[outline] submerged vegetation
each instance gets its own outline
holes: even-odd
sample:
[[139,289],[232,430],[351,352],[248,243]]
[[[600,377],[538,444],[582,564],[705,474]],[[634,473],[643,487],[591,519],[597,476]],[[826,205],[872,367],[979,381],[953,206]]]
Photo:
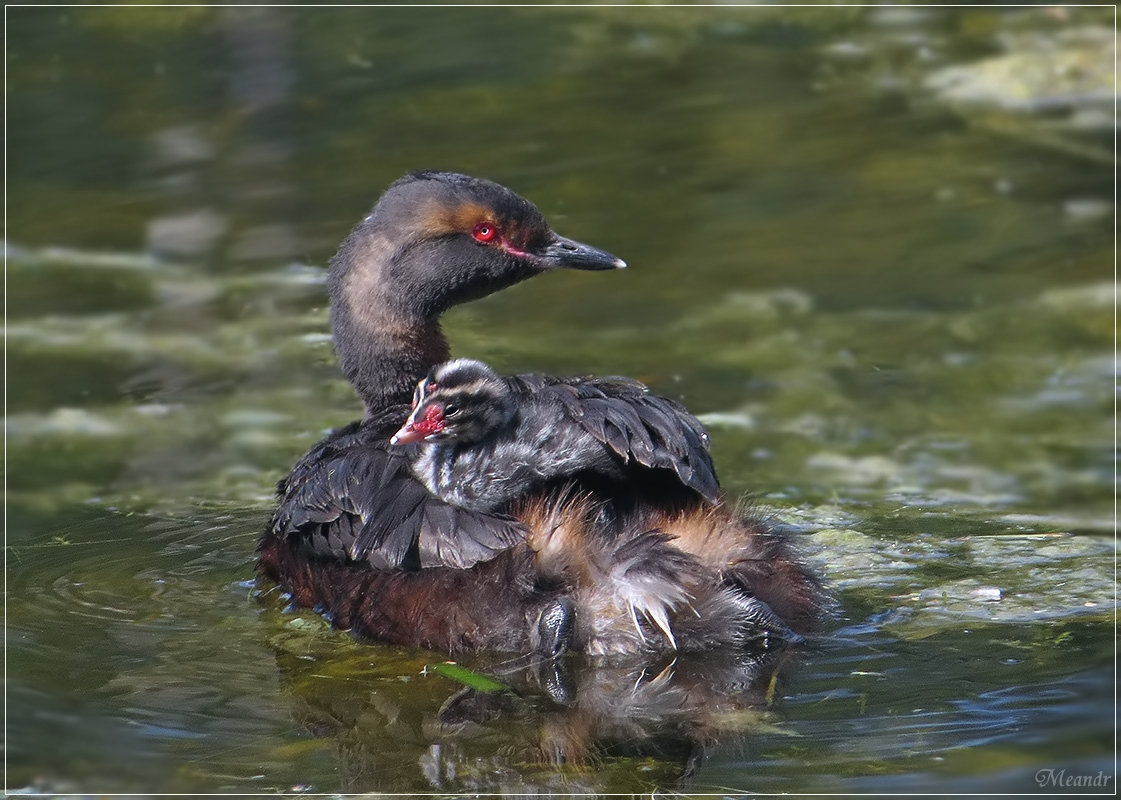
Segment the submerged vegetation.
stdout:
[[[1039,766],[1094,774],[1109,764],[1115,599],[1113,182],[1114,80],[1104,61],[1109,9],[893,8],[290,9],[24,8],[9,10],[7,345],[9,786],[61,791],[707,791],[911,791],[1028,791]],[[251,584],[254,540],[270,511],[274,481],[325,431],[361,413],[331,354],[322,276],[334,246],[388,181],[419,166],[451,168],[495,177],[536,201],[561,231],[617,251],[632,266],[617,275],[549,275],[455,312],[446,323],[454,351],[511,370],[633,375],[703,415],[725,489],[790,530],[840,598],[837,624],[816,644],[780,662],[725,656],[639,665],[567,663],[553,672],[489,653],[444,666],[437,656],[357,642]]]

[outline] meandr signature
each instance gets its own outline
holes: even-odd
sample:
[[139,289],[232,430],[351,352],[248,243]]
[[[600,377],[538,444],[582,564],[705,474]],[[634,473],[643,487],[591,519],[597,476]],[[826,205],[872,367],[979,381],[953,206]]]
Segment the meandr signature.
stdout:
[[1109,786],[1113,783],[1114,775],[1108,773],[1103,770],[1096,773],[1077,773],[1069,772],[1065,769],[1044,768],[1037,771],[1035,775],[1035,779],[1038,785],[1043,788],[1104,788]]

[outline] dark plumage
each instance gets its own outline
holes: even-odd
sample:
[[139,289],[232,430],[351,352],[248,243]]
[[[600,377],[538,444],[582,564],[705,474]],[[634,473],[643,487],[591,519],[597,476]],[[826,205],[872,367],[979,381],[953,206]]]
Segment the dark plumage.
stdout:
[[[408,455],[388,441],[408,417],[412,388],[449,354],[438,324],[443,311],[553,268],[610,269],[625,266],[616,256],[555,235],[534,205],[495,183],[450,173],[415,173],[395,182],[341,245],[330,267],[331,321],[341,365],[365,404],[365,419],[334,432],[308,452],[278,486],[279,505],[259,544],[259,574],[280,584],[298,605],[319,608],[338,626],[381,640],[451,651],[476,648],[558,651],[570,647],[593,652],[625,652],[660,646],[702,647],[744,641],[758,634],[787,636],[818,618],[825,601],[817,583],[779,536],[719,505],[719,491],[702,427],[685,410],[628,379],[562,379],[532,375],[504,379],[516,397],[532,396],[592,437],[577,436],[581,448],[595,452],[588,468],[560,486],[550,478],[514,501],[512,485],[485,499],[454,505],[433,494],[412,472]],[[571,469],[555,462],[538,464],[540,474],[567,479]]]
[[[416,388],[411,414],[390,442],[408,448],[413,473],[439,498],[463,510],[494,513],[507,511],[523,497],[555,498],[522,503],[515,515],[523,521],[534,520],[528,540],[537,557],[537,569],[566,590],[572,630],[563,644],[595,653],[627,652],[653,646],[643,629],[653,625],[659,642],[692,648],[741,643],[752,637],[798,638],[780,618],[745,586],[724,579],[729,566],[746,562],[743,533],[715,510],[720,497],[706,448],[707,438],[698,421],[676,403],[650,394],[642,384],[624,379],[611,379],[639,393],[660,415],[645,419],[626,401],[602,398],[604,404],[636,417],[631,437],[606,437],[600,424],[589,425],[551,391],[556,385],[521,377],[503,378],[481,361],[460,359],[435,366]],[[679,520],[651,517],[649,502],[641,511],[612,509],[627,483],[643,483],[652,469],[663,469],[680,480],[679,493],[688,496],[694,522],[707,520],[710,528],[693,537],[697,552],[688,552],[664,529],[679,526]],[[665,442],[675,440],[683,429],[694,432],[693,451],[683,456],[666,449]],[[688,486],[684,477],[703,478],[698,486]],[[702,559],[719,553],[720,562],[705,564]]]
[[[562,380],[533,376],[503,378],[480,361],[461,359],[437,365],[418,385],[411,414],[390,443],[405,445],[418,441],[410,456],[414,473],[434,495],[460,508],[491,513],[500,511],[517,498],[571,479],[613,496],[627,492],[626,485],[650,479],[650,470],[661,470],[680,481],[679,494],[689,498],[689,490],[713,504],[721,499],[707,447],[707,436],[695,418],[673,401],[650,394],[643,384],[623,378]],[[576,402],[574,388],[583,392],[585,403]]]
[[450,351],[438,325],[439,316],[454,305],[483,297],[554,267],[599,270],[625,267],[625,263],[611,254],[554,234],[537,207],[496,183],[453,173],[423,172],[408,175],[391,185],[369,214],[350,232],[331,261],[328,279],[332,328],[342,370],[363,399],[368,414],[408,401],[416,382],[436,363],[447,359]]

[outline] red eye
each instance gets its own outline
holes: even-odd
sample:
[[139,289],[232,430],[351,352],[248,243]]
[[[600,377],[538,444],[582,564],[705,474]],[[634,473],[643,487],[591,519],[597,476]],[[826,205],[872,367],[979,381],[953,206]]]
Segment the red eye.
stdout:
[[489,222],[480,222],[474,226],[472,233],[472,237],[477,241],[481,243],[488,243],[494,240],[498,234],[498,230],[496,226]]

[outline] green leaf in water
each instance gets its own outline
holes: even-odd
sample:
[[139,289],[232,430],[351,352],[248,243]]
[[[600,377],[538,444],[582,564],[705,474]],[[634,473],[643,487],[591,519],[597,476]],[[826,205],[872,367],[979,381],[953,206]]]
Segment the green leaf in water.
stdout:
[[493,678],[473,671],[452,662],[425,665],[424,674],[434,673],[453,680],[479,692],[492,693],[507,691],[512,691],[509,687]]

